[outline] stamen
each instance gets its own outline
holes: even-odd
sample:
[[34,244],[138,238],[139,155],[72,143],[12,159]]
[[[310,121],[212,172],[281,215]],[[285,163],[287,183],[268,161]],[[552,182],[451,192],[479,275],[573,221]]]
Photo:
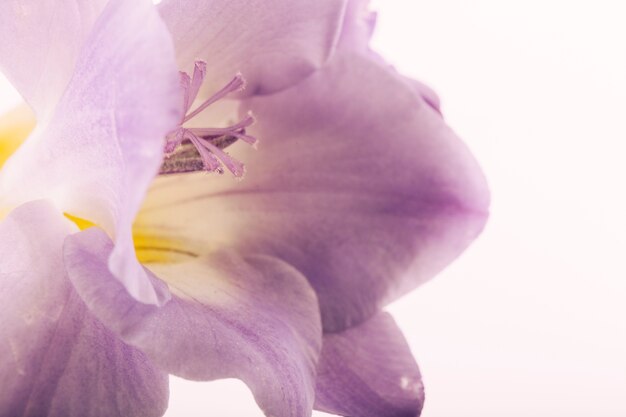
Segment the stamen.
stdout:
[[217,157],[207,150],[200,138],[199,138],[192,133],[187,130],[185,136],[195,146],[201,157],[204,165],[205,169],[209,171],[214,171],[223,174],[223,169]]
[[191,143],[186,143],[180,145],[175,154],[167,156],[163,161],[159,174],[162,175],[179,174],[197,172],[206,170],[206,167],[195,145]]
[[184,130],[182,129],[177,129],[175,132],[174,137],[171,138],[166,141],[165,147],[164,149],[165,153],[172,153],[184,140]]
[[188,112],[190,99],[190,92],[191,80],[190,76],[186,73],[180,71],[180,85],[184,92],[183,106],[185,115]]
[[[241,177],[245,173],[244,165],[222,150],[240,139],[256,148],[257,139],[246,133],[245,129],[256,121],[250,113],[242,120],[230,126],[221,128],[186,128],[182,125],[202,112],[211,105],[232,93],[242,90],[245,86],[245,82],[241,74],[237,74],[230,82],[191,112],[188,113],[200,90],[206,74],[206,63],[198,60],[195,64],[192,76],[181,72],[180,84],[184,91],[184,97],[183,108],[186,115],[177,129],[173,131],[167,136],[164,148],[166,156],[159,174],[170,174],[197,171],[200,165],[205,171],[223,173],[223,164],[237,177]],[[181,151],[176,150],[183,147],[186,142],[192,146]]]
[[185,113],[187,113],[191,107],[193,103],[197,97],[206,74],[206,63],[202,61],[196,61],[194,67],[194,71],[190,81],[190,85],[188,91],[188,98],[185,105]]
[[237,74],[228,84],[219,91],[212,96],[191,113],[186,116],[183,120],[183,122],[187,122],[205,109],[212,104],[218,101],[226,96],[231,93],[241,91],[245,86],[245,82],[241,74]]
[[190,128],[189,130],[198,135],[203,136],[219,136],[242,130],[251,125],[255,122],[254,118],[251,114],[247,114],[249,115],[243,120],[233,125],[227,127],[221,128]]
[[[225,166],[237,177],[242,177],[245,171],[244,165],[240,162],[233,158],[225,152],[218,147],[214,145],[209,141],[205,139],[196,137],[196,140],[209,151],[211,155],[216,155]],[[217,170],[219,173],[223,173],[223,170],[220,166]]]
[[251,145],[255,149],[257,149],[258,142],[257,138],[253,137],[253,136],[241,133],[233,133],[233,136]]

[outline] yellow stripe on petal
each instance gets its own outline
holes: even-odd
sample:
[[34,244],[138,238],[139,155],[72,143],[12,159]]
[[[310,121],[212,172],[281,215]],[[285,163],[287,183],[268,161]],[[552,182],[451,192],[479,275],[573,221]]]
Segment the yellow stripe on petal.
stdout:
[[34,128],[36,123],[34,115],[31,109],[25,104],[24,104],[0,116],[0,168],[25,140]]
[[175,263],[187,261],[198,256],[191,248],[179,239],[164,236],[156,232],[144,229],[133,228],[133,235],[134,244],[138,260],[143,264],[158,263]]
[[[141,264],[162,263],[176,263],[188,260],[199,256],[188,248],[180,240],[163,236],[157,232],[134,228],[133,231],[133,240],[137,258]],[[96,226],[93,222],[65,213],[64,216],[74,223],[81,231]]]
[[81,231],[89,228],[92,227],[96,226],[93,222],[77,217],[67,213],[64,213],[64,216],[75,224]]

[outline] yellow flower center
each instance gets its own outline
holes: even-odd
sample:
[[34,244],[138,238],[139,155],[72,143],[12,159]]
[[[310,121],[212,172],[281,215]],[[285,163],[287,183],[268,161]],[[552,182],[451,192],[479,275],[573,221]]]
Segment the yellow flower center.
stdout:
[[[176,238],[163,236],[159,233],[152,230],[146,230],[134,227],[133,232],[133,238],[138,260],[143,264],[158,263],[174,263],[186,260],[197,255],[185,248],[183,242]],[[25,140],[34,129],[36,123],[34,114],[25,104],[5,114],[0,117],[0,168]],[[78,226],[81,230],[96,226],[93,222],[65,213],[66,217]],[[0,207],[0,222],[8,213]]]

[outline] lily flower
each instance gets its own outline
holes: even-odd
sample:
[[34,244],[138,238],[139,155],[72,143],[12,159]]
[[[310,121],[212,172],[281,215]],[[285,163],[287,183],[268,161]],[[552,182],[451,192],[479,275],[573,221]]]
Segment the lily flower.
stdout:
[[[309,416],[313,408],[342,415],[379,416],[419,416],[424,397],[420,372],[398,327],[381,308],[435,275],[464,250],[481,231],[487,218],[488,193],[482,173],[468,150],[442,120],[432,91],[399,75],[366,47],[375,21],[363,1],[223,0],[164,0],[157,9],[147,0],[63,0],[52,3],[23,0],[0,5],[0,67],[35,111],[37,127],[0,170],[0,213],[8,213],[0,223],[0,301],[4,307],[0,327],[0,415],[49,416],[160,416],[167,409],[168,373],[197,381],[234,377],[246,382],[266,416]],[[4,125],[16,124],[5,137],[23,137],[23,124],[13,116]],[[247,168],[243,180],[205,172],[229,170],[240,177]]]

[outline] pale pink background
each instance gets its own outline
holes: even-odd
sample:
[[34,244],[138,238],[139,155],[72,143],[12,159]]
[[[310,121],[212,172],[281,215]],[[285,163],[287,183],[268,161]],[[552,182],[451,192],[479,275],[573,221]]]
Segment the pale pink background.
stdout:
[[[403,72],[428,82],[440,93],[446,118],[471,147],[486,171],[493,193],[492,216],[485,233],[468,252],[432,282],[389,307],[405,333],[423,370],[428,395],[423,417],[626,417],[626,190],[626,2],[620,0],[572,1],[544,0],[378,0],[373,5],[381,14],[373,45]],[[240,382],[194,383],[173,379],[169,417],[261,417],[249,392]],[[18,101],[4,80],[0,80],[0,111]]]

